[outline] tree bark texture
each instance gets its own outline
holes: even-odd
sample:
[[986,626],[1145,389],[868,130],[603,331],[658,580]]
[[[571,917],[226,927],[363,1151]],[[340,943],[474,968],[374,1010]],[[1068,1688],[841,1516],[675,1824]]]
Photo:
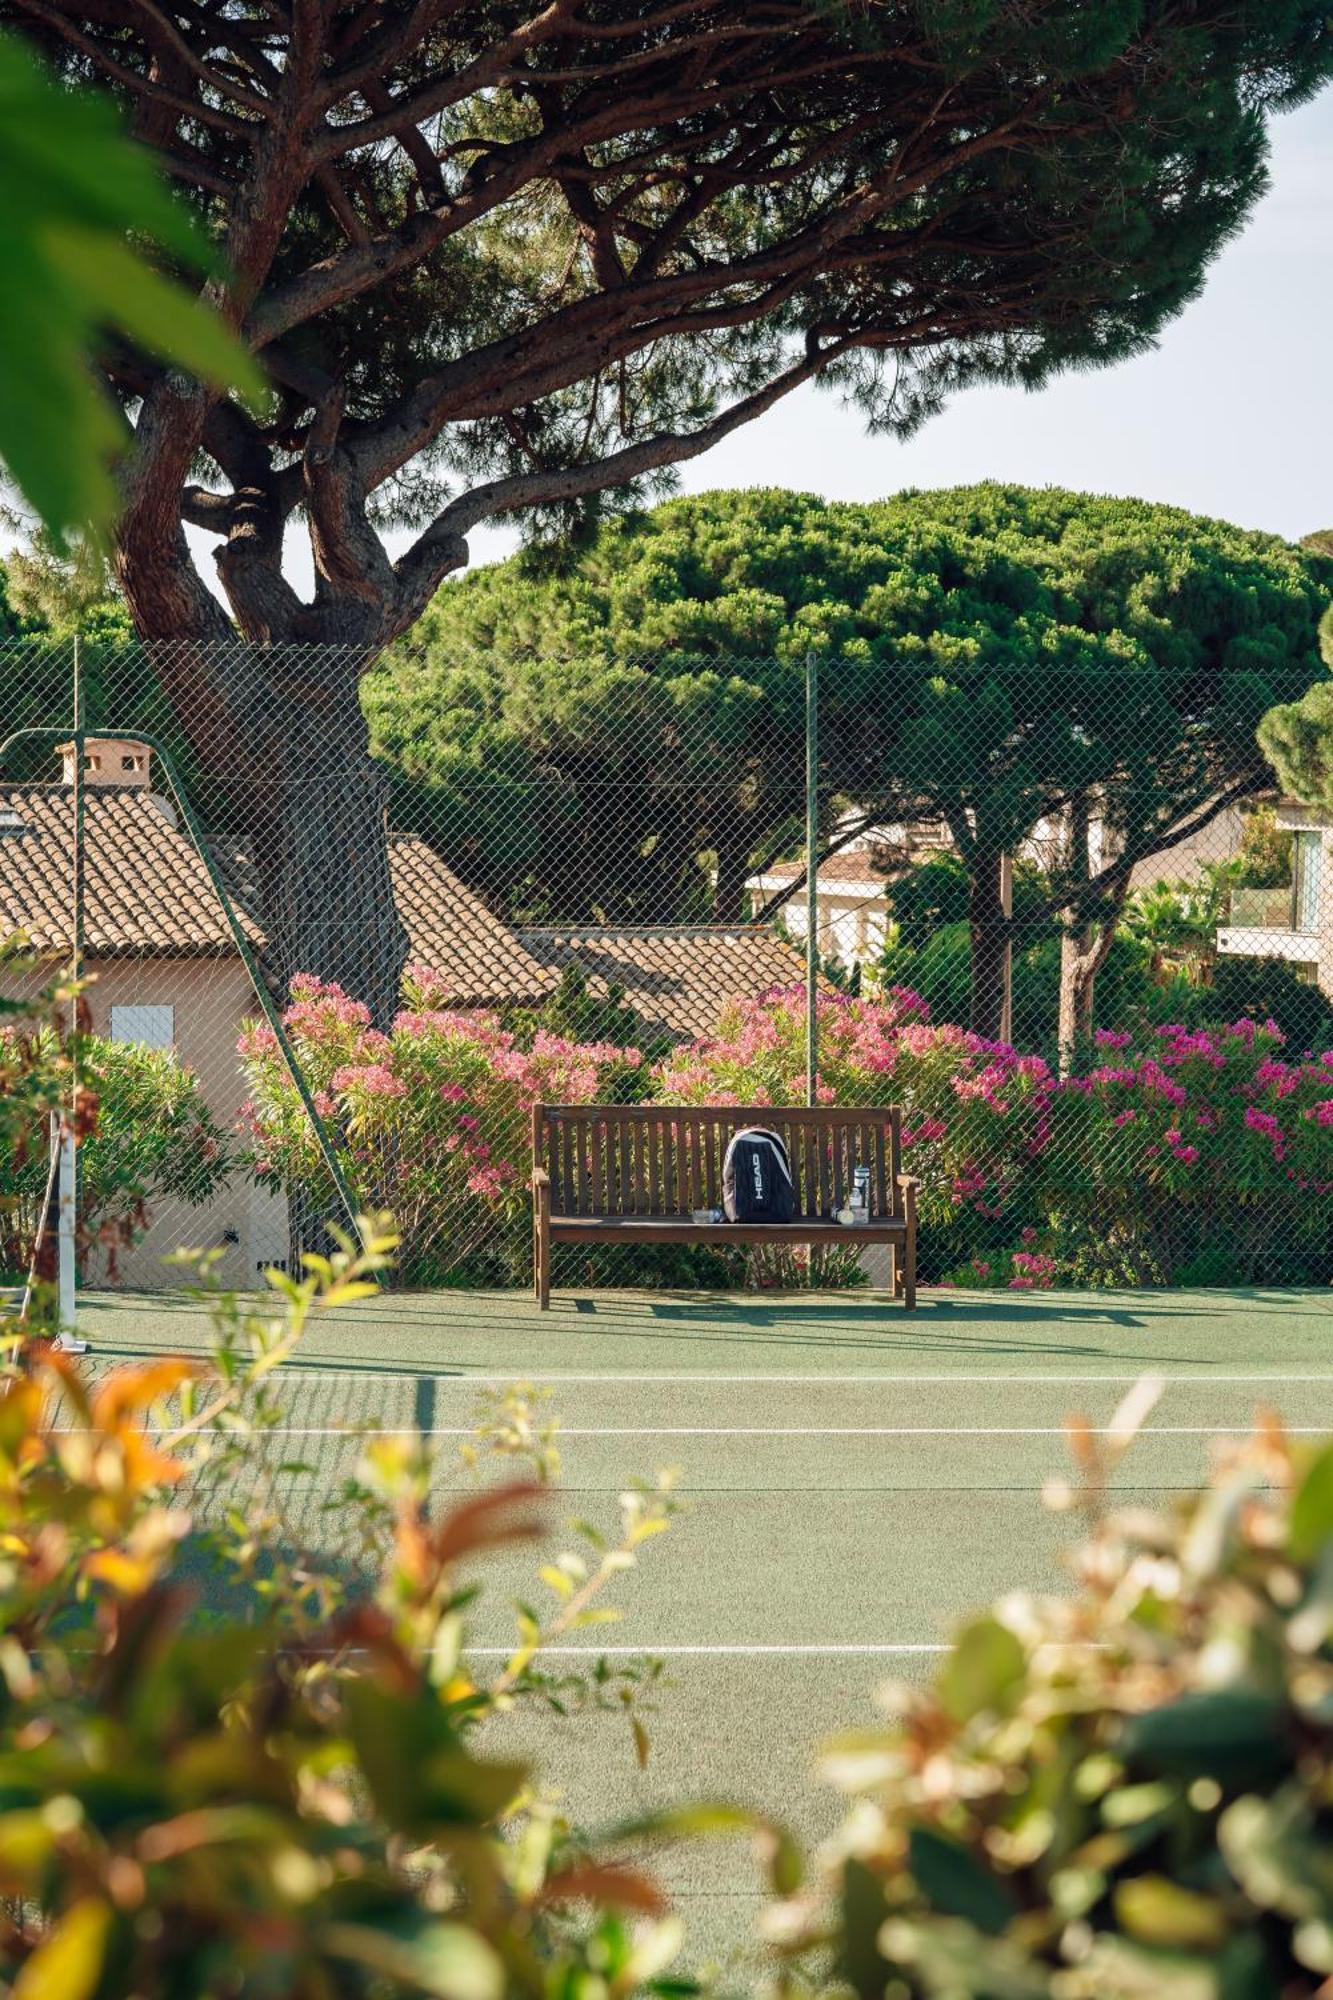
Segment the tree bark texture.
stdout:
[[969,1026],[974,1033],[993,1041],[1001,1039],[1006,1003],[1006,969],[1012,924],[1004,909],[1003,853],[998,849],[977,852],[971,867],[969,902],[971,985]]
[[409,943],[395,904],[390,859],[386,771],[372,756],[356,688],[369,659],[361,647],[253,646],[232,638],[222,645],[189,640],[148,649],[200,773],[201,796],[194,801],[210,834],[247,885],[246,903],[263,933],[263,965],[283,993],[301,972],[335,983],[368,1006],[375,1026],[386,1029],[397,1008]]
[[[1093,1032],[1096,979],[1109,953],[1128,889],[1129,869],[1112,877],[1109,885],[1110,907],[1102,897],[1095,917],[1076,900],[1062,914],[1057,1039],[1059,1069],[1062,1077],[1071,1074],[1078,1048],[1090,1041]],[[1091,844],[1092,803],[1086,792],[1076,796],[1068,810],[1066,842],[1066,868],[1074,883],[1086,886],[1093,880]]]

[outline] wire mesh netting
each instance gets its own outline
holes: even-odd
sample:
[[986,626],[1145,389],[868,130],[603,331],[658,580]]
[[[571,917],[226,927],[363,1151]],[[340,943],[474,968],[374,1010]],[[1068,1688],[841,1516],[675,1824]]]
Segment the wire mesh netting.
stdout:
[[[1265,715],[1304,692],[1312,671],[1144,665],[1113,680],[1093,668],[823,651],[817,656],[490,656],[423,642],[384,654],[40,641],[0,650],[0,932],[20,935],[29,963],[5,973],[10,991],[82,956],[99,1118],[80,1155],[85,1279],[143,1288],[180,1281],[163,1256],[188,1245],[216,1251],[221,1277],[240,1287],[300,1255],[347,1206],[391,1209],[403,1234],[398,1280],[412,1286],[516,1287],[531,1282],[531,1108],[535,1104],[800,1105],[807,1095],[807,915],[816,923],[818,1102],[901,1110],[905,1162],[921,1183],[923,1277],[958,1284],[1325,1282],[1333,1267],[1333,815],[1285,794],[1259,746]],[[556,1284],[724,1285],[882,1282],[874,1250],[760,1251],[707,1244],[557,1245]],[[47,1161],[0,1163],[0,1269],[25,1269],[39,1225]],[[817,762],[807,793],[808,695],[814,674]],[[676,1194],[658,1188],[642,1197],[670,1214]]]

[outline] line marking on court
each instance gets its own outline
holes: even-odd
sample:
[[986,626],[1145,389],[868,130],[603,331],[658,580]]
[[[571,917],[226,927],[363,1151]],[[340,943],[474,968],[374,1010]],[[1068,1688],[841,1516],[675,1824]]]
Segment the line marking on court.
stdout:
[[[623,1427],[593,1428],[560,1426],[557,1435],[562,1440],[577,1438],[788,1438],[1037,1437],[1065,1437],[1067,1426],[972,1426],[950,1427],[893,1426],[873,1427]],[[275,1426],[255,1433],[257,1438],[336,1438],[347,1439],[407,1435],[446,1438],[470,1438],[477,1435],[473,1426],[415,1428],[409,1424],[401,1426],[360,1425],[350,1421],[343,1425],[320,1427]],[[1236,1425],[1143,1425],[1137,1436],[1235,1436]],[[1282,1426],[1287,1435],[1326,1436],[1327,1425]],[[55,1427],[54,1435],[101,1435],[89,1427]],[[171,1437],[176,1426],[145,1426],[152,1436]],[[1093,1426],[1089,1433],[1098,1436],[1119,1435],[1112,1426]]]
[[520,1382],[567,1384],[628,1384],[671,1383],[768,1386],[777,1384],[873,1387],[921,1383],[933,1385],[955,1383],[965,1386],[997,1383],[1083,1385],[1137,1383],[1147,1373],[1168,1384],[1326,1384],[1333,1388],[1333,1373],[1198,1373],[1166,1374],[1147,1363],[1136,1373],[977,1373],[811,1374],[615,1373],[550,1373],[515,1367],[502,1372],[433,1374],[427,1369],[406,1372],[382,1371],[331,1360],[327,1365],[283,1365],[278,1372],[281,1379],[342,1377],[348,1380],[389,1384],[431,1382],[441,1388],[514,1384]]
[[[763,1655],[792,1656],[859,1655],[882,1656],[907,1655],[938,1655],[953,1650],[947,1643],[840,1643],[747,1644],[679,1644],[620,1646],[549,1645],[540,1647],[538,1657],[554,1656],[591,1658],[621,1656],[638,1658],[660,1656],[740,1656]],[[469,1657],[511,1658],[517,1647],[469,1646],[466,1650]]]

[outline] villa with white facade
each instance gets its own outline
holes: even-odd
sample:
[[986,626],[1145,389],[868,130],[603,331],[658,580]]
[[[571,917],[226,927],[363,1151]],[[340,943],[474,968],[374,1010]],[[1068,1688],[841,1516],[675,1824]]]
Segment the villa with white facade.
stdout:
[[1225,955],[1281,959],[1333,998],[1333,815],[1289,799],[1276,805],[1277,823],[1292,834],[1292,880],[1276,888],[1236,888],[1232,893],[1228,922],[1218,930],[1218,951]]

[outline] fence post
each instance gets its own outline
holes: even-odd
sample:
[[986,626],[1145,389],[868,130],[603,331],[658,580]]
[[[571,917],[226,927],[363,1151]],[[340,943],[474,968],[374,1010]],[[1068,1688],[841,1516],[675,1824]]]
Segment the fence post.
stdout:
[[87,1343],[78,1338],[76,1282],[79,1191],[78,1121],[80,1105],[79,1024],[80,1002],[76,991],[83,976],[85,857],[85,723],[79,636],[73,637],[72,682],[73,705],[71,931],[70,980],[75,990],[70,999],[70,1099],[67,1112],[58,1124],[59,1166],[56,1180],[57,1202],[57,1281],[59,1345],[67,1352],[82,1352]]
[[818,660],[813,649],[806,656],[805,708],[806,714],[806,1103],[813,1107],[817,1101],[818,1065],[817,982],[819,965],[817,892],[819,828],[818,807]]

